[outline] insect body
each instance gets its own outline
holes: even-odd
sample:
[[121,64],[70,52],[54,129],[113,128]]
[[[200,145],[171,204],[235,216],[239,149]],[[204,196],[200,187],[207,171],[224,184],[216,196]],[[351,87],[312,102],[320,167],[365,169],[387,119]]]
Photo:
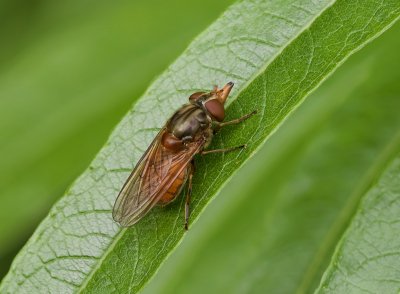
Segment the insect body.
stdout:
[[189,103],[181,107],[168,121],[155,138],[132,172],[119,193],[113,209],[113,218],[123,226],[131,226],[138,221],[155,205],[165,205],[173,201],[179,194],[187,181],[188,181],[185,208],[185,229],[188,229],[189,209],[194,169],[193,157],[197,154],[205,154],[231,151],[245,147],[245,145],[224,149],[204,150],[210,143],[215,132],[227,125],[237,124],[255,114],[255,111],[247,115],[231,121],[223,122],[225,115],[224,104],[233,86],[233,82],[229,82],[221,89],[215,88],[210,92],[196,92],[189,97]]

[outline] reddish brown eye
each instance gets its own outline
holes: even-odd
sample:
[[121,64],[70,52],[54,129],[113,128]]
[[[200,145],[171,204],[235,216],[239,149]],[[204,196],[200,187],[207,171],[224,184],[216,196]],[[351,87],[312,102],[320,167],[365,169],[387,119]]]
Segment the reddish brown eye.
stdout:
[[220,122],[224,120],[225,113],[224,108],[224,107],[217,99],[214,99],[207,101],[204,105],[207,110],[212,117],[216,120]]
[[193,93],[189,98],[189,101],[196,101],[204,94],[206,93],[204,92],[197,92]]

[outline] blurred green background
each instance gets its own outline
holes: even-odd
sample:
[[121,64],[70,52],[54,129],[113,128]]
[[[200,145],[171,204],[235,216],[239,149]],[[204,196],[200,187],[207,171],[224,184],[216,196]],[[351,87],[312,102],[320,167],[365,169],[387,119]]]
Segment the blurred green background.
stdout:
[[83,171],[106,140],[113,127],[152,81],[181,53],[194,37],[207,27],[233,0],[218,1],[206,0],[201,1],[157,0],[135,1],[90,1],[1,0],[0,5],[0,228],[0,278],[5,275],[13,258],[55,201],[59,198],[74,179]]
[[[400,102],[399,67],[400,25],[396,26],[352,57],[300,107],[266,145],[234,178],[192,227],[177,251],[170,257],[144,292],[151,293],[204,293],[206,288],[210,294],[231,288],[229,293],[268,288],[277,293],[286,293],[315,288],[337,242],[355,210],[359,199],[351,199],[359,181],[398,130]],[[79,174],[83,171],[106,140],[113,127],[152,81],[181,53],[194,37],[207,27],[232,1],[164,1],[158,0],[136,1],[73,1],[56,3],[52,1],[7,0],[0,2],[0,267],[0,278],[6,273],[11,261],[52,205]],[[341,220],[343,210],[349,212]]]

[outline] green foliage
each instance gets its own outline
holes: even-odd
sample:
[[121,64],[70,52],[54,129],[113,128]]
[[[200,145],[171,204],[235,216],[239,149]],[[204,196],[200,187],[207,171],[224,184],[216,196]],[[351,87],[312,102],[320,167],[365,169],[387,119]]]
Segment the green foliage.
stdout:
[[[378,90],[380,83],[370,83],[358,95],[354,95],[366,78],[363,74],[368,64],[345,71],[314,98],[277,132],[278,128],[296,106],[351,54],[390,26],[400,15],[400,2],[387,0],[384,4],[368,1],[362,6],[344,2],[320,1],[318,5],[288,1],[253,2],[243,1],[233,6],[190,45],[186,52],[159,77],[118,126],[89,168],[54,207],[16,259],[0,289],[6,293],[48,289],[52,292],[137,292],[157,270],[162,262],[183,237],[183,221],[182,200],[164,209],[157,208],[133,228],[121,229],[111,220],[111,207],[121,185],[155,133],[169,115],[194,91],[234,79],[236,85],[228,109],[228,119],[259,109],[259,114],[242,125],[223,130],[215,139],[212,147],[232,146],[247,142],[248,148],[242,152],[196,159],[197,167],[193,188],[192,223],[208,203],[248,158],[269,138],[266,148],[272,152],[259,156],[255,166],[240,183],[253,185],[237,188],[241,193],[233,201],[224,199],[224,214],[218,217],[218,226],[213,222],[206,223],[210,233],[200,235],[197,253],[182,259],[173,279],[163,279],[167,286],[159,288],[159,292],[191,293],[209,288],[211,292],[264,292],[270,286],[270,292],[306,292],[315,289],[332,250],[369,184],[390,158],[392,151],[377,157],[393,139],[393,133],[398,122],[394,95],[378,96],[368,90]],[[369,103],[360,108],[363,95],[370,95]],[[148,286],[157,287],[161,278]],[[257,179],[262,185],[261,190],[256,189]],[[384,106],[377,111],[376,103]]]
[[[398,50],[400,43],[400,23],[383,36],[353,56],[304,102],[271,138],[261,150],[239,171],[205,212],[179,247],[161,268],[144,293],[225,293],[311,293],[316,289],[340,239],[354,215],[365,209],[357,209],[360,200],[379,177],[381,172],[399,149],[400,103],[400,78]],[[397,195],[392,189],[392,197],[381,196],[382,204],[374,203],[381,214],[391,216],[393,227],[382,229],[390,236],[368,234],[369,246],[384,246],[389,243],[394,255],[400,251],[395,249],[399,241],[396,225],[392,220],[400,215]],[[375,262],[368,272],[386,274],[394,281],[399,279],[398,272],[391,270],[399,266],[397,257],[393,256],[388,259],[398,265],[389,267],[384,262],[380,268]],[[386,289],[385,285],[371,277],[361,276],[375,293],[393,293],[377,289]],[[328,286],[332,293],[353,293],[348,289]],[[357,232],[356,246],[363,250],[361,239],[364,235],[363,229]],[[361,257],[354,247],[341,256]],[[353,260],[353,268],[361,263]],[[399,283],[392,282],[392,287],[399,287]]]
[[[400,158],[398,154],[379,180],[366,195],[356,215],[339,245],[333,257],[331,264],[323,278],[317,293],[328,293],[332,292],[343,293],[365,292],[374,293],[396,293],[399,289],[399,275],[398,270],[400,253],[399,222],[400,207],[399,202],[400,191],[399,187],[400,179]],[[396,147],[398,149],[400,138],[397,138]]]
[[162,70],[183,50],[190,39],[212,21],[232,1],[183,1],[177,0],[121,1],[117,3],[106,1],[85,1],[75,0],[64,2],[17,0],[7,0],[0,3],[0,34],[1,38],[0,55],[0,151],[2,155],[0,159],[0,277],[9,266],[6,258],[11,258],[27,239],[58,197],[62,195],[71,182],[88,166],[94,155],[104,143],[112,128],[127,111],[134,100],[142,94],[149,83]]

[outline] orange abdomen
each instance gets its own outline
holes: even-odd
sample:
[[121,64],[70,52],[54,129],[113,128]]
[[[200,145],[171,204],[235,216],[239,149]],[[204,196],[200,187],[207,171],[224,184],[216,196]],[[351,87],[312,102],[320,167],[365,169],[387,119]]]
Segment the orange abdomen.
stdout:
[[172,184],[171,186],[158,202],[159,205],[166,205],[176,199],[176,198],[179,194],[183,186],[187,179],[187,174],[188,170],[186,167],[179,175]]

